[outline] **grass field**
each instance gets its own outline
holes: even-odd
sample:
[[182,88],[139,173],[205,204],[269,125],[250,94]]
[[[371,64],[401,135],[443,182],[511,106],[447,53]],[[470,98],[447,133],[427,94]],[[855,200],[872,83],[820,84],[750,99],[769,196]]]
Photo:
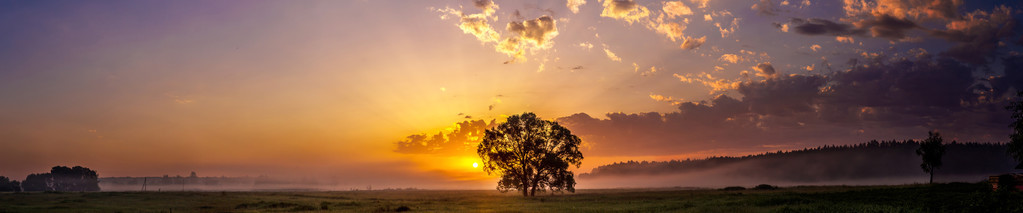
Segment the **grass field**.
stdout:
[[425,212],[659,212],[932,212],[1023,212],[1023,195],[1015,193],[992,192],[987,184],[954,184],[886,186],[831,186],[793,187],[771,190],[665,189],[627,189],[581,190],[573,194],[539,196],[532,198],[524,198],[512,192],[507,193],[485,190],[442,191],[438,190],[399,190],[340,192],[114,192],[6,193],[0,194],[0,212],[273,212],[391,212],[402,211]]

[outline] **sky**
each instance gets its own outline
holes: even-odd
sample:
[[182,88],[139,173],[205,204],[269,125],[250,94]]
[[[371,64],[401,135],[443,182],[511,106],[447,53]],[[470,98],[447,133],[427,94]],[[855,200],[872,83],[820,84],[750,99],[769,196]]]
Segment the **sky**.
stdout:
[[0,106],[0,175],[19,179],[57,165],[81,165],[97,170],[101,176],[136,176],[185,175],[194,170],[201,176],[270,176],[327,178],[349,185],[442,188],[493,188],[495,177],[473,167],[479,134],[508,116],[529,112],[560,123],[582,138],[583,164],[576,173],[616,161],[685,159],[866,142],[872,139],[919,139],[936,130],[951,140],[994,143],[1008,141],[1010,114],[1004,108],[1023,84],[1023,34],[1019,25],[1023,4],[1018,1],[913,0],[758,0],[605,1],[599,0],[538,1],[93,1],[4,1],[0,1]]

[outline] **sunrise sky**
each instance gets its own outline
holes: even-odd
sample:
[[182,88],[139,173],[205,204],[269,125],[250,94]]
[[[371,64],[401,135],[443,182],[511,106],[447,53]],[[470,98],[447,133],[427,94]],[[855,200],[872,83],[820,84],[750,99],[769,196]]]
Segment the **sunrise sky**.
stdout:
[[[865,142],[871,139],[920,139],[931,130],[941,131],[949,141],[1006,142],[1010,114],[1003,108],[1023,82],[1023,28],[1019,26],[1023,5],[1020,1],[917,0],[756,0],[608,1],[595,0],[541,1],[247,1],[0,1],[0,149],[0,175],[22,180],[27,174],[45,172],[55,165],[81,165],[97,170],[101,176],[132,176],[185,175],[194,170],[201,176],[270,176],[327,178],[353,185],[452,188],[493,188],[493,179],[474,167],[476,133],[508,115],[533,112],[546,119],[557,120],[583,139],[584,164],[577,173],[614,161],[685,159]],[[436,143],[456,145],[426,146],[439,133]]]

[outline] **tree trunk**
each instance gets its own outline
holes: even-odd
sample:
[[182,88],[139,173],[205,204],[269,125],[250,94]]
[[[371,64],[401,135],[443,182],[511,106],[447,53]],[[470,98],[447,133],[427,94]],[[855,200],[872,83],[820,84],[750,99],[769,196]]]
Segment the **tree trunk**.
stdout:
[[929,184],[933,184],[933,180],[934,172],[933,169],[930,173],[930,179]]

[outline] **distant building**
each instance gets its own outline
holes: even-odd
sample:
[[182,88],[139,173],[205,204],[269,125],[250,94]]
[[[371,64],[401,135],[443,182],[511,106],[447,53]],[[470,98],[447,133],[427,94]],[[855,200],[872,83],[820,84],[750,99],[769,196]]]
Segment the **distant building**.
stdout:
[[1015,173],[1010,173],[1012,174],[1007,174],[992,176],[989,177],[989,182],[992,186],[993,191],[994,190],[998,190],[999,188],[999,183],[1002,176],[1010,177],[1013,178],[1009,180],[1014,180],[1012,184],[1011,182],[1010,184],[1015,186],[1017,192],[1018,191],[1023,191],[1023,174]]

